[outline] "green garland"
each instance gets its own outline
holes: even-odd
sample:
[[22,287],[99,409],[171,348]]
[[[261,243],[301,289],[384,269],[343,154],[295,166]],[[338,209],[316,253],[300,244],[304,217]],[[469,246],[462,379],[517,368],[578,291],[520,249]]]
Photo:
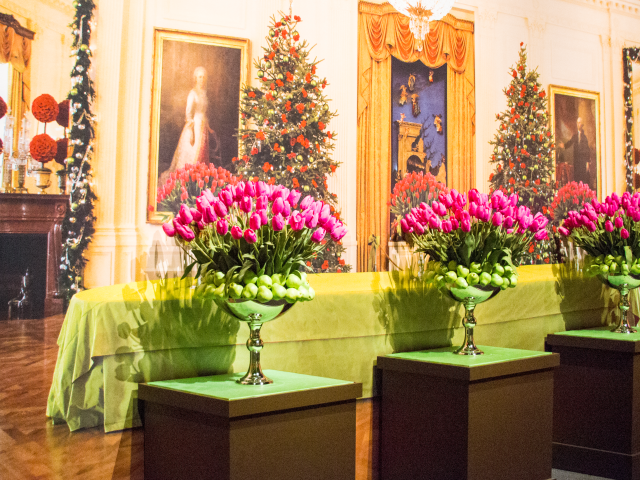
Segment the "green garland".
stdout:
[[96,197],[91,188],[91,164],[92,150],[91,143],[94,137],[93,116],[90,108],[95,95],[93,83],[89,75],[92,53],[90,47],[91,26],[95,7],[94,0],[77,0],[72,3],[76,10],[73,22],[70,24],[74,38],[71,54],[76,60],[71,73],[72,88],[67,97],[70,101],[72,124],[69,135],[72,154],[66,161],[66,171],[70,182],[69,207],[62,225],[63,248],[60,266],[59,287],[67,303],[73,295],[82,289],[83,271],[87,261],[84,255],[93,234],[95,217],[93,211]]
[[633,118],[632,91],[632,62],[636,62],[640,61],[640,48],[623,48],[623,61],[624,67],[623,74],[625,110],[625,159],[626,173],[627,191],[633,193],[634,189],[633,180]]

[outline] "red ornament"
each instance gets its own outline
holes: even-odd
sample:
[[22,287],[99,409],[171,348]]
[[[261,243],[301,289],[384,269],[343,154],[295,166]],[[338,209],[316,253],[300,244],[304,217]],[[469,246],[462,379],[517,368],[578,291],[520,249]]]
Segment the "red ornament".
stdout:
[[68,138],[64,137],[60,139],[56,140],[57,148],[56,154],[54,160],[61,165],[65,165],[64,161],[67,157],[68,149]]
[[59,111],[57,116],[56,121],[59,125],[65,128],[69,128],[70,112],[70,102],[68,99],[64,100],[58,104]]
[[0,119],[4,117],[6,115],[8,108],[6,102],[0,96]]
[[[55,158],[57,151],[57,144],[55,140],[47,134],[41,134],[34,136],[30,143],[30,154],[35,160],[44,164],[54,158]],[[56,104],[55,103],[57,109],[57,102]]]
[[35,99],[32,104],[32,115],[40,122],[45,123],[49,123],[56,120],[59,112],[59,108],[58,104],[52,96],[48,94],[42,94]]

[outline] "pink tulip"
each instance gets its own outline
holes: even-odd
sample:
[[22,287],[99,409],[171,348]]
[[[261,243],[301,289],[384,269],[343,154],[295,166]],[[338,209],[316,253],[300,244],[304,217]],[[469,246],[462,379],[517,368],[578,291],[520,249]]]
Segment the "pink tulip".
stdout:
[[422,235],[425,231],[424,227],[418,222],[414,225],[415,232],[419,235]]
[[536,241],[540,241],[547,238],[547,231],[543,229],[544,230],[540,230],[535,233],[534,237]]
[[322,226],[328,219],[331,215],[331,209],[330,205],[326,204],[322,207],[322,208],[319,215],[319,221]]
[[339,241],[346,235],[347,231],[347,229],[342,223],[338,223],[334,227],[331,232],[331,237],[334,241],[338,242]]
[[176,229],[172,222],[168,222],[163,224],[162,227],[165,234],[170,237],[174,237],[176,233]]
[[504,220],[504,226],[507,228],[512,228],[514,223],[514,221],[513,217],[509,216],[507,216]]
[[569,230],[563,226],[562,226],[558,228],[558,230],[561,234],[565,236],[569,236],[570,234]]
[[256,243],[257,239],[257,236],[255,232],[251,229],[247,229],[244,233],[244,238],[247,242],[251,244]]
[[323,239],[326,233],[326,231],[321,227],[319,227],[312,235],[311,240],[315,243],[320,243]]
[[321,224],[322,227],[326,229],[324,230],[331,231],[337,220],[335,217],[331,216],[330,216],[324,224]]
[[228,212],[227,208],[223,202],[221,201],[216,201],[214,205],[214,210],[218,217],[224,217],[226,216]]
[[263,210],[258,210],[257,212],[260,216],[262,225],[267,225],[268,223],[268,211],[265,209],[261,209]]
[[210,204],[210,203],[207,198],[203,195],[200,195],[196,200],[196,202],[197,210],[201,212],[202,213]]
[[411,233],[413,232],[413,228],[410,226],[405,218],[402,218],[400,223],[403,233]]
[[246,183],[244,190],[244,195],[250,197],[255,198],[256,196],[256,186],[254,182],[250,181]]
[[519,197],[517,193],[513,193],[509,198],[509,205],[515,208],[519,199]]
[[247,213],[251,212],[253,207],[253,201],[251,197],[243,197],[240,202],[240,206],[241,210]]
[[206,225],[215,221],[217,217],[216,216],[214,208],[212,205],[209,205],[203,210],[202,215],[202,220]]
[[295,190],[291,190],[287,199],[292,207],[295,207],[298,203],[300,199],[301,195],[299,191]]
[[254,231],[259,229],[262,226],[260,214],[256,212],[254,212],[251,216],[249,222],[250,228],[254,230]]
[[620,232],[622,239],[626,239],[629,238],[629,233],[626,228],[622,228]]
[[319,214],[324,204],[322,201],[317,201],[313,203],[313,205],[309,208],[312,208],[314,212],[315,213]]
[[220,218],[216,223],[216,230],[219,235],[226,235],[228,231],[228,223],[226,219],[224,218]]
[[262,181],[258,181],[256,187],[256,195],[259,196],[263,196],[267,194],[268,190],[267,185]]
[[470,232],[471,228],[471,224],[469,220],[462,220],[461,223],[461,230],[466,233]]
[[442,223],[440,219],[435,215],[431,217],[430,216],[428,224],[431,229],[435,229],[440,230],[442,226]]
[[606,231],[610,233],[613,232],[614,228],[614,226],[611,221],[607,220],[604,226]]
[[614,224],[616,228],[622,228],[623,226],[623,219],[620,217],[616,217],[614,221]]
[[207,200],[209,204],[213,204],[216,199],[215,195],[212,193],[210,189],[206,189],[208,190],[204,190],[201,195],[202,196]]
[[233,197],[236,202],[240,202],[244,196],[244,190],[245,186],[244,182],[240,181],[235,187],[231,187],[232,189]]
[[444,204],[445,208],[449,208],[453,205],[453,201],[451,193],[447,193],[441,192],[440,193],[438,198],[440,203]]
[[442,222],[442,229],[444,233],[450,233],[452,229],[452,225],[450,221],[448,220]]
[[233,226],[231,229],[231,234],[234,239],[238,240],[242,238],[243,237],[243,233],[241,228],[237,226]]
[[477,211],[478,205],[473,201],[471,201],[469,205],[469,209],[468,211],[470,215],[475,217],[477,215]]
[[282,198],[281,197],[277,197],[273,202],[272,209],[273,214],[276,215],[282,212],[284,208],[284,202]]
[[182,224],[187,225],[194,221],[191,211],[187,205],[186,204],[182,204],[180,208],[178,216]]
[[229,190],[222,190],[219,195],[218,197],[223,203],[226,207],[229,207],[234,203],[233,196]]
[[597,228],[594,222],[589,221],[586,225],[587,229],[591,232],[595,232]]
[[184,225],[179,223],[174,220],[174,225],[179,235],[185,240],[190,241],[194,239],[195,235],[191,229]]
[[459,223],[457,219],[453,218],[451,218],[450,221],[452,226],[452,230],[457,230],[459,227]]
[[493,216],[491,220],[492,220],[492,224],[497,227],[502,225],[504,218],[503,220],[503,216],[500,212],[496,212]]
[[291,212],[291,206],[288,200],[284,200],[284,206],[282,211],[282,215],[285,217],[289,217],[289,216]]
[[192,215],[193,219],[193,221],[197,222],[201,221],[202,217],[202,215],[197,209],[191,208],[190,211]]
[[304,226],[304,219],[300,213],[296,209],[289,218],[289,224],[292,228],[292,230],[297,231],[301,231]]
[[469,190],[468,195],[469,202],[472,202],[477,203],[478,199],[478,190],[474,188],[474,189]]
[[311,216],[309,218],[308,216],[306,221],[305,222],[306,227],[312,229],[316,227],[318,223],[318,215],[319,214],[315,213]]
[[314,198],[311,196],[306,196],[302,201],[300,204],[300,209],[303,211],[307,209],[314,201]]
[[274,232],[275,231],[280,231],[284,228],[285,224],[285,220],[281,214],[276,214],[272,219],[271,225]]
[[269,202],[267,197],[263,195],[256,198],[256,209],[259,210],[268,208],[268,206]]

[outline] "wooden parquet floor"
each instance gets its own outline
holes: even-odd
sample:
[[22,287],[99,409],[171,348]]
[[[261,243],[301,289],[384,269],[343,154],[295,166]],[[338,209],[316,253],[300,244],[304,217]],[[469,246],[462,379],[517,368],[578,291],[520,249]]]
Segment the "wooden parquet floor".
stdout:
[[0,321],[0,480],[45,479],[143,479],[143,433],[142,428],[107,434],[100,428],[87,429],[71,433],[66,425],[54,425],[45,415],[47,399],[58,352],[57,339],[64,317],[60,315],[41,320],[24,320]]

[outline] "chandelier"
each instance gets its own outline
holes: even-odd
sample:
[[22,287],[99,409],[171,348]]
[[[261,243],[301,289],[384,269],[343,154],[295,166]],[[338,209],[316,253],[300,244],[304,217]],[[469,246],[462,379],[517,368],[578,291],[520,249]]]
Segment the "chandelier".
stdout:
[[417,41],[417,50],[422,52],[423,44],[423,39],[429,34],[429,22],[442,19],[453,7],[454,0],[388,0],[396,10],[410,18],[410,30]]

